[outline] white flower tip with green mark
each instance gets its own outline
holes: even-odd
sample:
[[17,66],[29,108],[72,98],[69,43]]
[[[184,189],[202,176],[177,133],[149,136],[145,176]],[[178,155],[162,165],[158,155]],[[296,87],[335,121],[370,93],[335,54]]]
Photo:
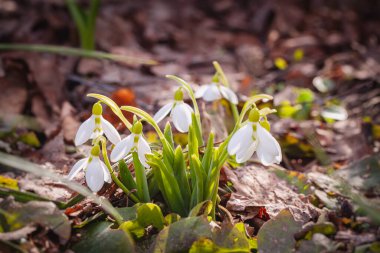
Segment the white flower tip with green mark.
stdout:
[[192,123],[192,119],[191,116],[194,111],[193,110],[189,105],[185,103],[181,100],[180,100],[173,102],[169,103],[164,106],[154,115],[153,119],[158,123],[163,119],[170,113],[170,115],[172,119],[174,125],[177,130],[182,133],[188,132],[190,124]]
[[74,144],[78,146],[83,144],[90,139],[94,139],[104,134],[113,144],[117,144],[121,140],[120,136],[118,132],[112,124],[101,116],[102,110],[100,103],[95,103],[92,111],[93,113],[90,118],[83,122],[79,128],[75,137]]
[[209,102],[221,99],[223,97],[233,104],[238,104],[238,98],[236,94],[229,88],[218,84],[216,83],[212,83],[210,84],[204,85],[199,88],[195,94],[196,99],[197,98],[201,98],[202,97],[205,101]]
[[152,153],[150,147],[148,143],[144,138],[142,134],[142,132],[140,132],[140,134],[133,133],[128,136],[119,142],[112,151],[111,154],[110,158],[112,162],[116,162],[122,159],[132,152],[137,152],[140,161],[143,165],[144,167],[149,168],[149,166],[146,162],[146,154],[148,154]]
[[[85,170],[85,176],[86,182],[89,188],[94,192],[98,192],[103,186],[105,182],[111,183],[111,176],[104,162],[99,159],[100,158],[91,154],[90,157],[84,158],[75,163],[67,177],[71,181],[81,170]],[[98,150],[94,150],[96,146],[92,149],[95,151],[90,153],[94,153]]]
[[256,151],[257,155],[259,159],[262,164],[267,166],[273,164],[277,164],[281,162],[282,158],[281,148],[279,144],[275,138],[271,135],[269,131],[262,127],[260,123],[248,121],[248,123],[239,129],[232,137],[228,144],[227,150],[230,155],[236,155],[236,162],[241,163],[248,161]]

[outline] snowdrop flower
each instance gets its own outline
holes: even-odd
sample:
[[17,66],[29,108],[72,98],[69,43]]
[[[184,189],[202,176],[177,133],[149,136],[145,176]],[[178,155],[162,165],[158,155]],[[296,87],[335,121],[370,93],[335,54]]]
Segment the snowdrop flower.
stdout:
[[85,177],[86,183],[90,189],[94,192],[98,192],[103,186],[105,182],[111,183],[111,175],[103,161],[99,160],[100,149],[99,145],[95,145],[92,149],[89,157],[81,159],[75,163],[67,177],[71,181],[81,170],[85,170]]
[[280,146],[276,139],[270,134],[269,129],[269,124],[267,121],[259,122],[260,116],[258,109],[253,109],[250,113],[248,122],[235,133],[232,137],[228,144],[228,153],[231,155],[236,155],[236,161],[239,163],[247,162],[246,161],[251,158],[255,151],[260,161],[264,165],[270,165],[276,163],[280,163],[282,159],[282,155]]
[[114,144],[117,144],[121,139],[119,134],[112,124],[106,120],[102,116],[102,105],[98,102],[93,105],[92,112],[92,116],[88,119],[82,123],[77,132],[74,143],[78,146],[84,143],[90,139],[95,139],[100,136],[104,133],[108,139],[110,141]]
[[213,83],[206,85],[201,86],[195,94],[195,97],[198,98],[202,97],[205,101],[213,101],[221,99],[223,97],[229,101],[234,104],[238,104],[238,100],[237,96],[231,89],[227,87],[214,82]]
[[170,115],[172,119],[173,123],[175,127],[178,131],[183,133],[188,132],[189,126],[190,125],[192,121],[192,117],[193,109],[187,104],[183,102],[183,92],[179,88],[175,93],[174,98],[174,102],[171,102],[162,107],[154,116],[154,119],[157,123],[161,121],[167,115],[171,112]]
[[144,167],[148,168],[150,166],[146,163],[146,159],[145,155],[151,153],[151,149],[148,143],[144,138],[142,132],[142,125],[140,121],[137,121],[132,128],[132,133],[128,136],[119,142],[111,152],[111,161],[116,162],[120,160],[132,152],[138,152],[138,157],[141,163]]

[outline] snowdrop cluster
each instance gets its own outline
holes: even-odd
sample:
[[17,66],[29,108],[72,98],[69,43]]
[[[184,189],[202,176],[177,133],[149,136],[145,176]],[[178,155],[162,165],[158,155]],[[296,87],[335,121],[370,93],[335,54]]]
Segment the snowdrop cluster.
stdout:
[[[103,186],[105,182],[111,183],[111,178],[110,173],[103,161],[101,161],[99,157],[100,153],[100,148],[98,144],[95,144],[92,149],[88,157],[82,159],[75,163],[68,176],[71,181],[81,170],[85,170],[85,177],[88,187],[94,192],[99,191]],[[114,144],[118,143],[121,139],[119,134],[112,124],[102,117],[102,105],[98,102],[93,105],[92,114],[87,120],[82,123],[77,132],[74,142],[76,146],[82,145],[91,139],[95,140],[104,134]]]
[[100,151],[99,145],[95,145],[92,149],[89,157],[81,159],[75,163],[70,172],[68,176],[68,179],[72,180],[81,170],[85,170],[85,175],[86,183],[93,192],[99,191],[103,186],[104,182],[111,183],[111,175],[103,161],[99,159]]
[[229,88],[213,82],[213,83],[201,86],[195,94],[196,99],[197,98],[201,98],[201,97],[206,101],[210,102],[211,101],[220,100],[218,99],[224,98],[231,102],[231,103],[236,104],[238,103],[238,99],[236,94]]
[[[104,141],[108,140],[112,143],[110,155],[111,162],[115,163],[127,158],[132,153],[135,162],[136,156],[141,164],[138,170],[135,170],[137,182],[147,182],[144,169],[153,166],[164,166],[166,173],[170,170],[170,163],[174,155],[174,144],[167,146],[167,139],[157,125],[169,114],[172,123],[177,131],[183,133],[189,132],[188,152],[198,152],[198,145],[205,140],[202,136],[200,128],[200,115],[196,99],[201,98],[207,102],[225,99],[229,101],[231,106],[237,111],[238,97],[228,85],[219,83],[215,78],[212,83],[201,86],[195,94],[187,83],[183,84],[175,91],[173,100],[162,107],[153,117],[137,108],[126,106],[120,108],[135,113],[136,117],[130,129],[130,134],[122,140],[113,125],[102,117],[102,109],[101,102],[110,105],[109,99],[105,100],[103,95],[92,95],[101,101],[94,104],[91,117],[82,123],[78,130],[75,140],[75,146],[84,144],[91,139],[93,147],[88,157],[80,160],[73,166],[68,176],[72,180],[81,170],[85,170],[85,177],[88,187],[95,192],[99,191],[106,182],[110,183],[111,179],[127,193],[113,172]],[[270,133],[270,126],[265,113],[257,109],[255,102],[248,101],[245,106],[247,110],[243,108],[235,127],[231,134],[226,138],[225,143],[219,146],[218,154],[225,152],[226,155],[220,155],[221,162],[210,162],[211,169],[199,168],[206,171],[219,170],[221,165],[226,161],[227,153],[236,159],[239,164],[248,161],[255,153],[262,164],[269,165],[281,162],[282,158],[280,145]],[[143,120],[152,126],[157,132],[165,149],[153,152],[143,133]],[[190,164],[190,169],[195,163],[205,167],[206,162],[199,163],[196,160],[199,154],[191,157],[195,161],[183,161],[185,173],[189,173],[186,164]],[[193,107],[183,101],[185,90],[192,100]],[[203,195],[207,197],[207,193],[199,194],[199,198],[192,197],[192,205],[195,199],[200,202]],[[245,122],[241,123],[248,110],[250,114]],[[209,152],[216,152],[212,141]],[[186,175],[185,179],[194,180],[194,173],[191,177]],[[162,190],[167,194],[172,194],[173,190]],[[265,99],[272,97],[264,95],[258,99]],[[192,143],[195,135],[197,139],[196,144]],[[179,187],[184,187],[182,182],[178,182]],[[103,154],[103,161],[98,157]],[[185,83],[182,79],[177,78],[180,82]],[[173,152],[166,155],[164,151]],[[123,117],[120,110],[119,117]],[[165,185],[169,189],[172,185]],[[199,189],[209,187],[205,185]],[[155,157],[153,162],[150,157]],[[138,174],[142,171],[145,175]],[[216,189],[213,194],[218,194]],[[170,174],[164,174],[170,178]],[[164,160],[162,164],[159,159]],[[148,191],[145,184],[145,191]],[[123,123],[127,120],[123,118]],[[196,194],[199,193],[193,189]]]

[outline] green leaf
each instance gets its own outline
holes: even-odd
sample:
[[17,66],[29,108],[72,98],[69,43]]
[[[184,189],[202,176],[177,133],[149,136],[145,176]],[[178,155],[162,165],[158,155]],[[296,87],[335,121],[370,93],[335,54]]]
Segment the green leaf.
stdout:
[[298,97],[296,99],[296,103],[301,103],[299,104],[306,103],[312,103],[314,100],[314,92],[309,89],[297,89]]
[[[204,199],[204,183],[206,176],[201,163],[199,159],[196,155],[192,155],[190,161],[190,169],[194,170],[196,177],[195,188],[196,186],[196,192],[193,188],[193,194],[197,195],[196,196],[196,202],[195,204],[202,202]],[[194,203],[191,205],[194,206]],[[192,198],[193,200],[193,195]]]
[[214,141],[214,133],[212,132],[210,132],[206,148],[202,160],[202,167],[205,169],[206,175],[209,175],[211,170],[212,170],[213,162]]
[[275,217],[265,223],[261,228],[257,236],[258,250],[260,252],[277,252],[280,248],[282,253],[293,252],[294,247],[296,242],[293,235],[301,229],[301,224],[295,221],[292,215],[288,209],[284,209]]
[[140,200],[144,202],[150,202],[150,198],[148,185],[144,167],[139,160],[137,152],[133,152],[132,154],[135,171],[136,181],[137,190],[137,194]]
[[29,224],[33,224],[37,223],[47,227],[52,230],[55,234],[59,236],[61,243],[64,244],[69,240],[71,233],[71,227],[69,222],[66,216],[60,211],[57,208],[52,202],[32,201],[25,203],[21,203],[15,202],[11,199],[6,199],[1,203],[0,208],[3,212],[2,213],[4,216],[9,230],[12,231],[21,227],[25,226]]
[[203,217],[191,217],[182,219],[179,221],[172,224],[165,228],[158,234],[153,252],[157,253],[188,252],[194,242],[202,238],[212,238],[212,234],[211,229],[207,220]]
[[113,54],[97,51],[80,49],[76,48],[60,46],[55,46],[39,44],[0,44],[0,50],[15,50],[22,51],[43,52],[64,55],[76,56],[94,58],[100,59],[104,59],[130,64],[139,64],[154,65],[158,63],[153,60],[145,59],[129,56]]
[[175,177],[169,170],[163,161],[158,157],[150,155],[150,160],[149,165],[151,165],[153,169],[154,176],[155,176],[158,183],[159,188],[171,210],[183,216],[187,214],[185,206],[178,183]]
[[135,239],[139,239],[143,237],[145,234],[145,227],[140,224],[137,220],[128,220],[130,221],[123,222],[120,226],[119,228],[127,233],[129,233],[134,236]]
[[77,253],[89,253],[87,252],[96,253],[110,252],[117,253],[132,253],[136,252],[134,242],[129,233],[120,229],[111,229],[112,223],[103,221],[105,222],[93,223],[88,226],[81,232],[82,236],[81,240],[72,247],[72,250]]
[[167,226],[171,224],[180,220],[181,218],[181,216],[175,213],[171,213],[165,216],[165,225],[167,225]]
[[165,137],[168,142],[172,147],[174,150],[174,143],[172,130],[171,125],[168,121],[165,126],[164,133]]
[[133,206],[134,210],[132,209],[128,210],[131,219],[133,216],[132,212],[136,209],[136,218],[122,223],[119,228],[126,232],[130,232],[134,237],[138,239],[142,238],[145,234],[146,230],[145,230],[148,226],[152,226],[161,231],[164,227],[165,221],[162,213],[160,207],[152,203],[146,203],[144,204],[140,204]]
[[178,184],[182,187],[180,187],[181,194],[184,200],[185,209],[188,210],[189,208],[190,201],[191,197],[191,192],[190,185],[187,174],[187,170],[183,153],[182,148],[178,146],[175,151],[174,161],[173,168]]
[[304,238],[307,240],[311,240],[313,235],[317,233],[323,234],[328,236],[330,235],[334,235],[336,232],[336,228],[334,224],[330,222],[322,222],[320,223],[314,224],[311,226],[310,227],[309,231],[307,232]]
[[188,216],[191,217],[199,216],[203,216],[207,217],[210,213],[212,209],[212,202],[211,200],[207,200],[200,203],[199,203],[194,207],[193,207]]
[[282,118],[290,118],[302,107],[298,106],[300,105],[294,106],[293,107],[289,101],[282,101],[278,108],[276,109],[278,110],[277,115]]
[[25,144],[26,144],[33,147],[37,148],[41,146],[41,144],[39,140],[34,132],[27,132],[27,133],[20,135],[19,140]]
[[160,230],[163,229],[165,222],[163,215],[161,211],[160,207],[155,204],[151,203],[145,203],[147,204],[143,204],[137,208],[137,221],[144,227],[151,225],[156,228]]
[[136,219],[137,215],[137,209],[141,204],[142,203],[138,203],[131,207],[126,207],[116,208],[120,214],[123,218],[124,221],[132,220]]
[[122,183],[126,186],[127,189],[131,190],[133,189],[137,189],[136,183],[128,167],[128,166],[124,160],[120,160],[119,163],[120,178]]

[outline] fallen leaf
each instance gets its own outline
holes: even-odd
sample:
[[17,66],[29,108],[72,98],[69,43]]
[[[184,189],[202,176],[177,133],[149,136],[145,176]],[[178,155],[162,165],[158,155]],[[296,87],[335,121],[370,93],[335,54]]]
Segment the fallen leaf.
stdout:
[[293,235],[301,229],[301,223],[294,220],[292,213],[287,209],[283,209],[278,215],[267,222],[261,227],[257,236],[258,250],[259,253],[274,253],[279,252],[283,253],[292,252],[296,242]]
[[10,216],[5,215],[5,217],[8,217],[7,222],[11,232],[13,228],[18,228],[21,226],[32,224],[37,224],[48,227],[50,229],[57,235],[59,236],[61,244],[65,244],[69,240],[71,233],[71,227],[69,222],[67,218],[52,202],[32,201],[28,202],[24,204],[16,202],[10,197],[1,203],[1,208],[8,213],[12,215]]
[[22,114],[26,104],[28,95],[27,88],[28,83],[27,76],[27,72],[22,65],[10,60],[5,62],[3,67],[5,72],[4,76],[0,77],[0,87],[1,91],[0,96],[0,106],[1,110],[0,113],[0,117],[13,114],[15,115]]
[[86,227],[85,229],[81,230],[82,236],[81,240],[75,244],[74,244],[72,248],[74,252],[79,253],[85,253],[89,252],[96,253],[110,252],[117,253],[131,253],[135,252],[134,243],[130,235],[122,230],[118,229],[111,229],[112,223],[104,221],[97,223],[93,223]]
[[274,173],[269,171],[262,166],[248,166],[233,170],[224,170],[228,178],[232,183],[237,192],[232,193],[231,197],[227,203],[227,208],[233,212],[241,213],[248,212],[246,211],[255,207],[258,211],[261,207],[265,207],[267,213],[272,217],[273,217],[279,214],[281,210],[288,208],[294,217],[296,221],[306,222],[318,216],[319,212],[318,209],[313,206],[301,195],[294,192],[291,188],[285,181],[278,178]]
[[18,183],[19,182],[15,179],[9,177],[1,176],[0,174],[0,187],[1,187],[14,190],[19,190]]
[[63,103],[60,118],[61,116],[63,134],[65,141],[72,143],[75,137],[77,131],[80,125],[80,123],[76,119],[73,114],[75,109],[72,106],[68,101],[64,101]]

